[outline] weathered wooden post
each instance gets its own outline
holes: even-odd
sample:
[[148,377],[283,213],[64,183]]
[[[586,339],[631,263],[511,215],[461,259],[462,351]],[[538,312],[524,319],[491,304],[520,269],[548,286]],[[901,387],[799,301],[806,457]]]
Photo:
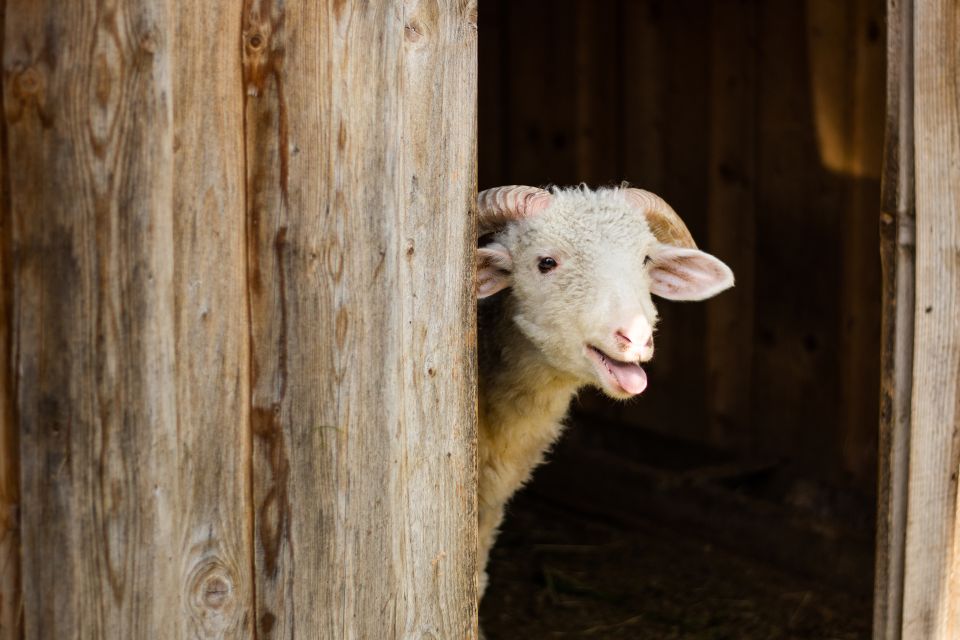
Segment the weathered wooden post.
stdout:
[[960,69],[956,38],[960,17],[955,3],[937,0],[891,0],[887,3],[890,32],[887,155],[881,228],[885,265],[884,367],[881,432],[881,483],[874,638],[888,640],[922,638],[945,640],[960,637],[960,520],[958,514],[958,475],[960,471],[960,322],[960,117],[957,79]]
[[960,531],[958,479],[960,472],[960,319],[960,108],[960,88],[956,80],[960,75],[957,34],[960,29],[960,12],[955,2],[944,0],[914,0],[913,73],[915,168],[916,252],[915,322],[912,403],[907,509],[903,636],[945,640],[960,637]]
[[475,191],[476,8],[474,2],[190,2],[9,0],[3,21],[2,258],[0,508],[0,638],[140,638],[179,637],[466,638],[475,636],[475,400],[472,203]]
[[249,2],[243,17],[247,189],[247,253],[250,318],[251,390],[257,626],[261,634],[290,638],[295,629],[314,629],[323,638],[470,637],[474,625],[475,481],[474,476],[473,229],[468,215],[475,181],[475,9],[471,2],[376,2],[366,4],[300,1],[291,3]]

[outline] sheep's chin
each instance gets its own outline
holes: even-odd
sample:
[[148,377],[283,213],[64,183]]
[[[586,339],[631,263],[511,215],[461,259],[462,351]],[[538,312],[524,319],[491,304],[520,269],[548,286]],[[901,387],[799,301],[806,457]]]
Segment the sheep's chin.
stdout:
[[608,395],[617,399],[626,399],[642,393],[647,385],[647,379],[646,372],[636,363],[619,361],[612,358],[602,351],[591,345],[586,345],[585,354],[592,363],[602,390]]

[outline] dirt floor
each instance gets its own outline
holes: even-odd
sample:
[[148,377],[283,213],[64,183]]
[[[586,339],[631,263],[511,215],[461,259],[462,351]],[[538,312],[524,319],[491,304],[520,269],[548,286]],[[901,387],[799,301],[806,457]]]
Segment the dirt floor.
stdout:
[[871,614],[869,598],[851,595],[715,546],[696,532],[634,519],[629,528],[571,511],[527,489],[514,500],[491,560],[491,581],[479,615],[488,640],[534,640],[542,638],[582,638],[654,640],[766,640],[789,639],[850,640],[869,638]]

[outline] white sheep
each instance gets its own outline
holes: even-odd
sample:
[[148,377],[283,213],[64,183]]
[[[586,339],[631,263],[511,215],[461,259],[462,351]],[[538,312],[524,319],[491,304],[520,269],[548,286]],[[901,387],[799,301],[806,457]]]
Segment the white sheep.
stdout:
[[595,385],[613,398],[626,399],[644,391],[648,381],[640,364],[653,358],[657,313],[650,294],[673,300],[703,300],[733,286],[733,273],[721,260],[698,250],[688,230],[672,208],[654,194],[634,188],[555,188],[550,191],[513,185],[485,191],[478,196],[480,237],[487,243],[477,249],[477,296],[484,299],[506,288],[506,293],[479,303],[479,433],[478,492],[480,596],[487,585],[486,563],[509,499],[525,483],[560,434],[571,397],[583,386]]

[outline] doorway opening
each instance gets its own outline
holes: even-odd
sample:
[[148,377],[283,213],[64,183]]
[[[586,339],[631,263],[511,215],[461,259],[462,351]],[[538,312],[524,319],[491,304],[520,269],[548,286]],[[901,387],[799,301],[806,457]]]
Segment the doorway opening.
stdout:
[[884,3],[878,0],[765,2],[742,0],[487,0],[480,9],[479,187],[586,183],[594,187],[626,181],[659,194],[683,217],[700,247],[727,262],[738,277],[736,288],[700,305],[657,301],[661,316],[656,359],[648,366],[650,386],[639,399],[620,404],[586,390],[571,407],[570,429],[531,483],[513,500],[491,559],[490,582],[480,615],[487,637],[712,638],[867,638],[870,631],[875,531],[881,280],[877,227],[884,112]]

